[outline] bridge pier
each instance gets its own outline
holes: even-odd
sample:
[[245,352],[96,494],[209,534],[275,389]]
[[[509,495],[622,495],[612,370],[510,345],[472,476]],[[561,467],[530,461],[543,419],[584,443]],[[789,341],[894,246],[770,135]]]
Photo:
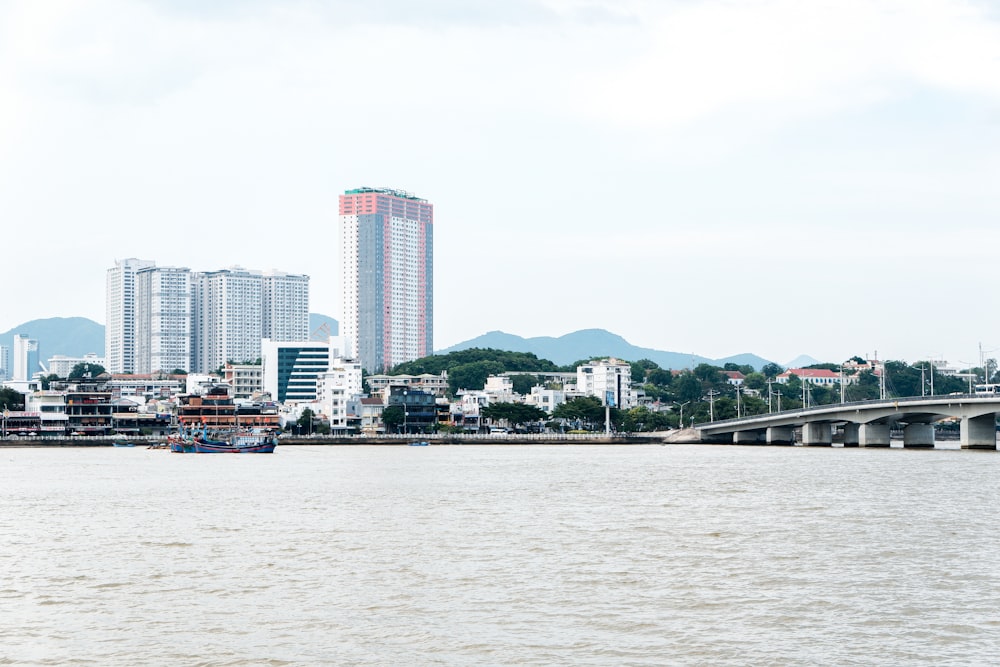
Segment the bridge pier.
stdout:
[[760,433],[756,431],[737,431],[733,433],[733,444],[757,444],[760,440]]
[[935,444],[934,427],[933,423],[911,423],[904,426],[904,448],[933,448]]
[[855,423],[848,422],[843,425],[843,447],[858,447],[860,443],[860,425]]
[[870,423],[860,425],[859,434],[859,445],[863,447],[882,448],[886,448],[890,446],[890,429],[888,424]]
[[804,446],[832,446],[832,425],[828,423],[806,422],[802,427],[802,441]]
[[782,426],[780,427],[768,427],[766,431],[766,443],[770,445],[794,445],[794,428],[790,426]]
[[960,427],[960,441],[962,449],[984,449],[997,450],[996,416],[994,413],[975,417],[962,417]]

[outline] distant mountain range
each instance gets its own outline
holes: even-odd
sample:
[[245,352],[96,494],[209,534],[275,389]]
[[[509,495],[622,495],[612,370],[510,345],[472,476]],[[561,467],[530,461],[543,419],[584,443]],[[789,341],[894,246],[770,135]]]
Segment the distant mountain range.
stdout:
[[[494,331],[436,352],[442,354],[472,348],[489,348],[518,352],[529,352],[560,365],[567,365],[576,361],[601,356],[611,356],[630,361],[649,359],[664,368],[675,369],[692,368],[701,362],[721,366],[728,363],[751,366],[758,370],[770,361],[750,353],[715,359],[693,354],[657,350],[633,345],[620,336],[602,329],[587,329],[556,337],[539,337],[527,338],[499,331]],[[58,317],[28,321],[0,335],[0,343],[13,353],[13,339],[15,334],[23,333],[39,341],[39,359],[43,362],[55,355],[81,357],[89,353],[104,355],[105,326],[87,318],[77,317],[63,318]],[[309,326],[313,337],[339,334],[339,323],[335,318],[311,312]],[[802,355],[784,367],[799,367],[817,363],[812,357]]]
[[564,365],[598,356],[611,356],[630,361],[645,359],[653,361],[663,368],[674,369],[692,368],[701,363],[723,366],[726,362],[740,365],[749,365],[758,370],[770,361],[749,353],[717,359],[713,359],[693,354],[657,350],[635,346],[620,336],[602,329],[587,329],[556,337],[541,337],[525,338],[500,331],[494,331],[436,352],[442,354],[472,348],[490,348],[518,352],[529,352],[560,365]]

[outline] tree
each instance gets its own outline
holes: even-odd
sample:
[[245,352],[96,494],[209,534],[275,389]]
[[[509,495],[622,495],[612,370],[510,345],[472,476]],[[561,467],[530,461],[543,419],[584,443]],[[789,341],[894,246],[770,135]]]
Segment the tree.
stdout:
[[0,387],[0,409],[7,410],[23,410],[25,399],[24,395],[14,389],[7,387]]
[[481,410],[482,417],[495,421],[505,420],[512,425],[523,425],[529,422],[543,421],[549,415],[543,410],[535,406],[519,403],[511,403],[501,402],[488,405]]
[[186,375],[189,373],[185,370],[180,368],[175,368],[169,373],[172,375]]
[[772,379],[784,372],[785,369],[781,366],[772,362],[769,362],[762,367],[761,372],[765,377]]
[[568,401],[556,407],[553,411],[552,416],[558,419],[565,419],[569,421],[579,421],[592,427],[594,424],[603,423],[605,408],[597,397],[585,396]]
[[41,378],[41,386],[42,390],[48,390],[51,386],[51,382],[60,380],[59,376],[53,373],[53,374],[46,375]]
[[313,422],[315,414],[310,408],[306,407],[302,411],[296,423],[300,433],[305,429],[310,435],[313,431]]
[[95,378],[105,372],[105,368],[99,364],[84,362],[79,362],[71,370],[68,377],[72,379]]
[[399,431],[399,427],[404,423],[405,417],[404,408],[400,405],[394,405],[384,408],[382,414],[382,419],[386,433]]

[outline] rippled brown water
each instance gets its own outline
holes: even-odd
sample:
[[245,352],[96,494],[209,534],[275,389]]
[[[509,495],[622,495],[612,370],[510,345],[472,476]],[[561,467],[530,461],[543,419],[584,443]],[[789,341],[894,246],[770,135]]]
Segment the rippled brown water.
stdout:
[[272,456],[196,456],[141,449],[0,449],[0,665],[83,665],[970,665],[996,663],[1000,653],[1000,547],[996,510],[1000,496],[1000,453],[728,447],[482,447],[284,447]]

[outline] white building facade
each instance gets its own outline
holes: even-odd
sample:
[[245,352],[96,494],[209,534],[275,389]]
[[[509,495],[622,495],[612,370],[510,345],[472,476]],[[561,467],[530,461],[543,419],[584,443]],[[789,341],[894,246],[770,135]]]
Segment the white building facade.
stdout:
[[135,363],[136,373],[171,372],[175,370],[191,371],[192,309],[191,273],[188,268],[163,267],[149,267],[136,271],[136,356]]
[[636,403],[631,386],[631,365],[615,358],[610,358],[582,365],[577,368],[577,392],[582,395],[596,397],[605,405],[618,408],[627,409],[635,407]]
[[130,258],[124,260],[116,261],[115,266],[107,270],[106,279],[106,304],[105,349],[106,370],[112,373],[135,373],[136,337],[136,312],[135,275],[137,271],[154,265],[153,261]]

